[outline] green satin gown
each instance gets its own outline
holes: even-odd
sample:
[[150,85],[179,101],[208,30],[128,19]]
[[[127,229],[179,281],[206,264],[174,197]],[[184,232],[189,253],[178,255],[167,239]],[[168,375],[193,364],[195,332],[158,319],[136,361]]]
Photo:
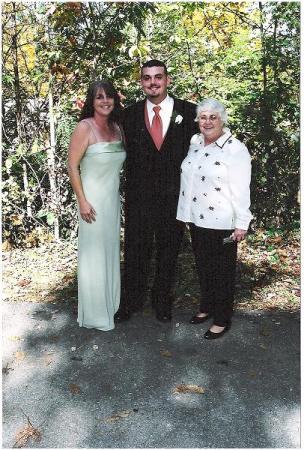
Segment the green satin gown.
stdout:
[[96,221],[90,224],[86,222],[79,216],[78,254],[78,326],[106,331],[114,329],[114,314],[118,309],[120,301],[120,196],[119,189],[120,173],[126,154],[121,141],[112,142],[98,142],[89,146],[80,164],[80,170],[83,189],[87,200],[94,208],[96,212]]

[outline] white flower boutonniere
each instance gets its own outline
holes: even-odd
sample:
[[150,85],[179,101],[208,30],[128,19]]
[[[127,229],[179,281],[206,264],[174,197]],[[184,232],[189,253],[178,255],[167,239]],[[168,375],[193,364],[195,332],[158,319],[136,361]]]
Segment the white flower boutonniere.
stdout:
[[176,113],[176,111],[173,111],[173,113],[171,117],[171,122],[173,122],[173,123],[178,125],[182,122],[183,118],[184,117]]
[[177,115],[175,119],[175,123],[178,124],[180,124],[182,122],[183,118],[181,115]]

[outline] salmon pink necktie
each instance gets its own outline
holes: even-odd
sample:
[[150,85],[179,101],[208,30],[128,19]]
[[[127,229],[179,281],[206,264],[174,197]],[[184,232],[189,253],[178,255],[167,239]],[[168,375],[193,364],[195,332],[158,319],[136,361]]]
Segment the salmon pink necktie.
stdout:
[[162,120],[159,114],[159,112],[161,108],[160,106],[156,106],[152,108],[155,113],[152,120],[152,123],[150,131],[152,138],[158,150],[160,150],[161,145],[163,140],[162,125]]

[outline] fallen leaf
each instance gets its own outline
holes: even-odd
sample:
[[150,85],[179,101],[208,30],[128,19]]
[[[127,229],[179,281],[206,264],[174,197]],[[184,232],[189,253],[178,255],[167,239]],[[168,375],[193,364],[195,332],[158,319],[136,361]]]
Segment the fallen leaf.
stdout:
[[252,378],[256,378],[257,374],[255,370],[254,372],[253,370],[249,372],[249,376]]
[[79,386],[77,384],[71,383],[70,385],[69,383],[69,387],[68,385],[70,392],[72,392],[74,394],[80,394],[81,391]]
[[166,350],[160,350],[160,354],[165,357],[172,357],[172,353],[170,351]]
[[29,424],[19,431],[16,436],[16,441],[14,445],[14,448],[21,448],[26,446],[29,440],[38,441],[40,441],[41,437],[41,433],[38,429],[33,427],[33,426],[29,421]]
[[267,348],[264,344],[260,344],[260,347],[264,350],[268,349]]
[[9,367],[8,368],[8,363],[5,368],[4,366],[2,369],[2,374],[4,375],[8,375],[10,370],[14,370],[13,368]]
[[123,419],[127,417],[131,414],[131,410],[127,410],[120,412],[109,417],[105,419],[105,422],[109,423],[117,421],[121,419]]
[[10,243],[9,241],[5,240],[2,244],[2,251],[5,252],[6,252],[12,249],[13,247]]
[[281,256],[285,257],[286,259],[288,256],[288,254],[286,250],[284,249],[277,249],[277,253]]
[[92,349],[93,347],[93,350],[98,350],[99,346],[98,348],[98,345],[93,345]]
[[22,287],[24,287],[31,283],[31,280],[29,279],[20,279],[17,284]]
[[20,351],[16,351],[14,354],[15,358],[17,361],[21,361],[24,360],[26,355],[25,352]]
[[62,278],[62,282],[72,281],[74,279],[74,275],[68,274],[67,274]]
[[44,364],[46,366],[50,365],[53,361],[52,355],[53,353],[46,352],[43,354]]
[[205,389],[197,385],[190,385],[180,384],[176,386],[173,392],[177,394],[184,393],[190,393],[203,394],[205,391]]
[[271,335],[270,331],[264,328],[260,330],[260,335],[265,336],[269,336]]
[[273,305],[267,305],[267,309],[270,310],[277,310],[277,306],[275,304]]
[[76,351],[76,347],[74,345],[72,348],[71,346],[71,351],[74,352]]

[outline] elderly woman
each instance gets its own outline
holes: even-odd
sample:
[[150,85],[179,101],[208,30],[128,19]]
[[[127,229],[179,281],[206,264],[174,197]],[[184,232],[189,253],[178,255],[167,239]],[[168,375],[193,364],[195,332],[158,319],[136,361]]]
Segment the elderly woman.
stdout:
[[192,137],[188,153],[181,166],[181,184],[177,215],[178,220],[190,223],[190,230],[191,238],[201,290],[201,302],[199,311],[189,322],[196,325],[213,318],[213,324],[204,336],[207,339],[217,339],[230,329],[233,309],[236,261],[237,253],[237,242],[244,239],[252,216],[249,209],[250,201],[251,160],[246,146],[233,136],[228,128],[223,128],[227,121],[227,114],[225,108],[219,101],[212,99],[207,99],[197,105],[197,116],[200,132]]

